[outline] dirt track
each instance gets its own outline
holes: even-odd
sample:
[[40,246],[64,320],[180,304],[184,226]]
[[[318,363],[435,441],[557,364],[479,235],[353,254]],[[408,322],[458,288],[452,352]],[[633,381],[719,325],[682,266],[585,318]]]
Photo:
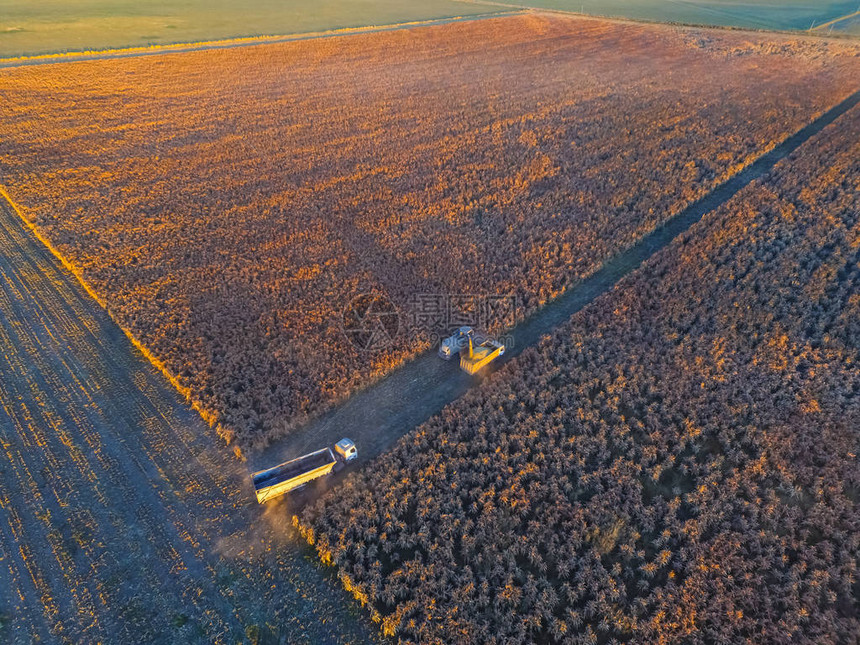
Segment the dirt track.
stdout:
[[[377,383],[356,394],[344,403],[256,455],[249,461],[253,469],[263,468],[347,436],[355,441],[359,450],[359,465],[384,452],[392,443],[456,399],[502,364],[512,359],[601,295],[610,291],[626,276],[709,213],[727,201],[743,188],[766,173],[812,136],[860,102],[860,91],[856,91],[733,177],[687,208],[629,249],[610,260],[597,272],[536,313],[512,330],[513,345],[503,358],[478,377],[470,377],[459,369],[456,359],[446,363],[430,352],[405,365]],[[313,496],[311,492],[302,502]]]
[[281,642],[368,642],[375,639],[375,629],[358,618],[357,610],[338,585],[312,563],[276,514],[265,515],[252,499],[243,474],[231,452],[214,446],[211,431],[137,351],[119,328],[35,237],[5,202],[0,203],[0,490],[0,642],[212,642],[237,643],[257,632],[277,636]]
[[66,54],[50,54],[27,57],[0,59],[0,69],[35,66],[61,63],[151,56],[209,50],[230,49],[288,42],[339,37],[350,35],[391,31],[421,27],[479,20],[523,13],[532,9],[526,7],[513,9],[494,11],[483,14],[476,14],[446,18],[431,19],[385,25],[350,28],[330,31],[235,39],[196,43],[159,45],[146,48],[134,48],[91,52],[70,52]]

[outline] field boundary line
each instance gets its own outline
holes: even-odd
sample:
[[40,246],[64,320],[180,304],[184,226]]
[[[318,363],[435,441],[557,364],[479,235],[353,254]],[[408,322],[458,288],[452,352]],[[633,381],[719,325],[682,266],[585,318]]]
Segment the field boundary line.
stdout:
[[810,31],[815,32],[825,29],[845,20],[860,16],[860,8],[858,10],[852,13],[841,16],[836,18],[817,26],[813,27]]
[[289,34],[255,36],[175,43],[113,49],[93,50],[27,55],[16,57],[0,58],[0,69],[97,60],[106,60],[212,50],[218,50],[311,40],[400,30],[418,27],[426,27],[518,15],[535,11],[531,8],[525,7],[521,9],[493,11],[481,14],[454,16],[379,25],[370,25],[312,32]]
[[217,422],[217,417],[214,413],[207,410],[193,399],[190,388],[183,386],[162,361],[155,356],[137,337],[118,320],[102,297],[93,289],[84,276],[81,270],[66,258],[26,215],[23,208],[14,201],[4,186],[0,184],[0,197],[22,222],[66,270],[78,281],[85,291],[101,308],[105,310],[111,319],[152,366],[168,380],[191,408],[196,411],[204,422],[211,428],[215,427],[218,436],[230,445],[230,433]]
[[[818,32],[819,28],[858,15],[860,11],[849,15],[843,16],[822,25],[809,29],[791,29],[761,26],[763,27],[726,25],[677,21],[661,21],[654,19],[636,18],[607,14],[578,12],[572,9],[540,7],[503,2],[498,0],[451,0],[462,4],[495,6],[501,8],[508,8],[514,11],[519,9],[523,13],[543,13],[564,15],[593,20],[610,21],[625,24],[665,26],[698,29],[709,29],[733,32],[745,32],[759,34],[778,34],[796,36],[822,37],[844,39],[858,39],[854,35],[846,33],[828,34],[824,35]],[[677,1],[676,4],[690,4]]]

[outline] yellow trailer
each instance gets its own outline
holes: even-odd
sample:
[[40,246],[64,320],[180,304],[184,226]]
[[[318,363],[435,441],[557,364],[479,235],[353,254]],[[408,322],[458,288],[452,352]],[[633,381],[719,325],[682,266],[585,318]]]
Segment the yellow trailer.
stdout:
[[468,353],[461,351],[460,368],[472,376],[495,359],[504,354],[505,346],[501,343],[492,339],[484,339],[476,345],[473,338],[470,334],[468,341]]
[[358,457],[356,446],[353,441],[347,438],[343,438],[332,447],[325,448],[302,456],[269,469],[252,474],[252,480],[258,503],[262,503],[276,497],[301,487],[313,480],[331,473],[338,463],[342,465],[354,460]]
[[272,498],[282,495],[332,471],[337,461],[331,449],[326,448],[279,465],[270,469],[253,474],[253,482],[258,503],[262,503]]

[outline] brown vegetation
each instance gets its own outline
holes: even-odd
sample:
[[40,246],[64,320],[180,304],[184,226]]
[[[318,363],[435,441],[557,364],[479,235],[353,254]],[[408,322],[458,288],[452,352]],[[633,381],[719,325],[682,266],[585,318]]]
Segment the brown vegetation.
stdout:
[[302,515],[300,526],[324,561],[336,564],[347,588],[368,605],[384,630],[406,642],[569,643],[850,643],[860,634],[857,570],[860,545],[858,438],[860,418],[860,108],[855,108],[694,228],[534,350],[525,353]]
[[428,335],[405,339],[406,348],[361,355],[340,331],[341,311],[354,295],[368,291],[384,294],[400,307],[415,293],[516,294],[524,314],[560,292],[847,93],[847,81],[859,69],[856,46],[830,44],[827,54],[784,36],[770,49],[742,34],[702,32],[533,14],[465,24],[248,48],[0,71],[0,172],[11,194],[105,301],[113,315],[189,390],[191,400],[245,444],[275,436],[429,345]]
[[356,618],[345,593],[333,593],[328,581],[295,545],[300,538],[285,530],[290,521],[272,512],[262,516],[249,488],[246,471],[208,432],[196,413],[184,405],[174,390],[132,347],[101,308],[59,264],[5,203],[0,201],[0,641],[3,645],[120,643],[228,645],[259,643],[368,643],[373,626]]

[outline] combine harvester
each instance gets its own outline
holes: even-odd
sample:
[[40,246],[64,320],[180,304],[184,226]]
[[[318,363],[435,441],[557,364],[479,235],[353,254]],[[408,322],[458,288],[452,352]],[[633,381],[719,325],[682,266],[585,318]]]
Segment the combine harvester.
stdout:
[[458,329],[455,333],[440,344],[439,355],[446,360],[450,360],[454,354],[460,354],[460,367],[470,375],[474,375],[484,367],[504,354],[505,347],[503,343],[477,332],[470,327],[466,326]]
[[269,469],[257,472],[252,477],[258,503],[262,503],[284,494],[301,488],[311,481],[340,469],[348,462],[357,458],[357,450],[352,440],[344,438],[334,445],[302,456]]

